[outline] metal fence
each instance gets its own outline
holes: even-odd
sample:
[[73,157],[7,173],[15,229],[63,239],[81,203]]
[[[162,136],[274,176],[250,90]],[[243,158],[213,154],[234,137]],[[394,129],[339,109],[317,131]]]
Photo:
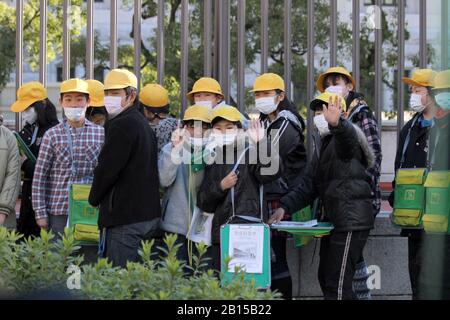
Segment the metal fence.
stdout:
[[[227,102],[230,96],[230,0],[203,0],[204,75],[216,78],[221,84]],[[237,0],[237,48],[237,106],[243,106],[245,95],[244,88],[245,68],[245,36],[246,0]],[[188,92],[189,36],[189,0],[181,0],[181,64],[180,75],[181,93]],[[401,83],[405,62],[405,27],[405,0],[399,0],[395,2],[398,9],[398,56],[397,101],[404,101],[404,87]],[[373,84],[375,89],[374,110],[377,118],[381,124],[382,102],[382,30],[380,25],[375,31],[375,78]],[[358,85],[360,81],[360,0],[352,0],[352,36],[353,42],[352,55],[353,75]],[[157,0],[157,78],[159,83],[163,83],[165,64],[165,48],[164,25],[165,5],[163,0]],[[23,61],[23,10],[24,0],[16,0],[16,21],[17,25],[16,40],[16,88],[22,85]],[[94,0],[87,0],[86,63],[86,76],[92,78],[94,74]],[[261,0],[261,72],[268,71],[269,31],[269,0]],[[110,68],[118,67],[118,32],[117,15],[118,7],[117,0],[111,0],[110,11]],[[140,80],[141,34],[141,14],[142,0],[134,0],[134,71]],[[46,85],[46,16],[47,0],[40,0],[40,59],[39,80]],[[420,67],[427,67],[427,36],[426,32],[427,18],[427,0],[414,0],[420,2]],[[337,0],[329,0],[330,10],[330,66],[337,64]],[[63,27],[62,79],[68,79],[70,72],[70,25],[64,22]],[[290,48],[293,30],[290,22],[291,18],[292,0],[283,0],[284,2],[279,1],[284,10],[284,48]],[[307,0],[307,40],[308,48],[313,48],[315,44],[315,15],[314,0]],[[315,91],[314,74],[314,50],[307,50],[307,101],[312,100]],[[285,50],[284,78],[287,84],[291,83],[291,50]],[[403,124],[403,104],[398,102],[397,131]],[[63,9],[64,21],[69,21],[70,0],[63,0]],[[443,36],[441,41],[445,41],[442,52],[443,61],[447,61],[448,37]],[[383,0],[373,0],[376,9],[375,14],[379,14],[383,5]],[[186,96],[182,93],[182,113],[187,107]],[[16,128],[21,128],[21,116],[16,114]],[[442,1],[443,11],[448,12],[448,1]],[[312,117],[309,113],[308,127],[312,127]],[[448,27],[447,19],[443,19],[443,28]],[[287,85],[287,95],[291,96],[291,87]]]

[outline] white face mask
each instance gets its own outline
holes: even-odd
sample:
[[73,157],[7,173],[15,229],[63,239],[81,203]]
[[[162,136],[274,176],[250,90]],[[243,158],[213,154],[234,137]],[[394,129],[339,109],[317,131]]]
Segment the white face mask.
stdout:
[[444,93],[437,94],[435,98],[436,98],[436,102],[442,109],[446,110],[450,110],[450,92],[442,92]]
[[272,113],[276,110],[278,106],[275,102],[276,95],[275,97],[271,97],[257,98],[255,101],[255,106],[258,111],[263,114],[268,115]]
[[425,107],[422,103],[422,99],[423,95],[415,94],[411,94],[410,101],[410,109],[415,112],[421,112],[425,110],[426,106]]
[[211,101],[198,101],[194,103],[196,104],[194,105],[206,107],[210,110],[214,109],[213,108],[213,102]]
[[208,141],[207,139],[203,138],[199,138],[189,137],[189,142],[191,146],[197,147],[201,147],[205,146]]
[[69,120],[72,121],[77,122],[83,119],[85,115],[85,110],[84,106],[83,108],[78,107],[72,108],[65,107],[67,108],[64,108],[64,113]]
[[314,123],[319,132],[319,134],[323,137],[329,134],[330,134],[328,123],[325,119],[324,115],[322,113],[321,115],[315,116],[314,119]]
[[346,89],[344,87],[340,86],[331,86],[327,88],[326,87],[325,91],[332,94],[336,94],[342,97],[344,97],[346,94]]
[[114,117],[118,115],[123,109],[121,105],[122,99],[121,97],[113,96],[105,96],[104,101],[106,110],[111,117]]
[[23,119],[26,123],[30,124],[34,124],[36,122],[37,118],[37,114],[34,108],[28,108],[28,109],[22,112]]
[[234,143],[237,137],[237,133],[235,132],[232,132],[224,134],[218,133],[213,133],[211,137],[211,138],[214,142],[215,146],[219,147],[231,145]]

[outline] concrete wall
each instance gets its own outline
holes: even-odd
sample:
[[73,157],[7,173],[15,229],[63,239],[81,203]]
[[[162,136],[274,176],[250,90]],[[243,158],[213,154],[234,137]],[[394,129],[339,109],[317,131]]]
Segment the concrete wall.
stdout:
[[[400,230],[393,227],[390,222],[388,213],[380,213],[376,220],[375,227],[372,231],[365,248],[364,255],[367,266],[378,266],[380,271],[381,280],[379,289],[372,290],[373,299],[411,299],[411,292],[408,269],[407,246],[407,238],[399,236]],[[301,299],[322,299],[322,293],[317,278],[317,274],[319,258],[320,240],[316,239],[304,247],[299,249],[295,248],[293,241],[289,241],[288,248],[289,265],[293,279],[293,297]]]

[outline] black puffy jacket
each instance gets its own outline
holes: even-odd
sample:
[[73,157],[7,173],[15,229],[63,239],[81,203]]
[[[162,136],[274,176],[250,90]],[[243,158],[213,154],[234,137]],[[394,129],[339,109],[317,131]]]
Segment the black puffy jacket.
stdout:
[[374,222],[372,203],[373,194],[370,185],[370,178],[365,169],[374,164],[374,155],[363,132],[356,126],[341,118],[338,126],[334,128],[330,127],[331,134],[323,138],[319,159],[312,163],[297,188],[292,191],[281,199],[280,206],[288,213],[292,213],[311,204],[314,199],[319,197],[323,205],[324,216],[322,220],[327,220],[333,223],[336,232],[346,232],[372,229]]
[[[220,185],[222,180],[233,170],[234,164],[225,164],[215,163],[205,167],[205,175],[197,196],[197,206],[203,211],[214,214],[212,230],[212,244],[220,244],[220,227],[227,222],[233,213],[230,190],[223,191]],[[246,216],[250,216],[256,218],[260,218],[261,213],[260,204],[260,186],[276,179],[281,175],[281,167],[269,173],[262,171],[270,166],[270,164],[264,165],[259,160],[257,164],[249,164],[249,152],[247,151],[245,157],[246,161],[241,163],[237,168],[238,174],[238,180],[235,186],[235,215]],[[217,154],[216,159],[222,157],[227,160],[226,152],[232,149],[224,147]],[[243,148],[237,149],[236,146],[233,150],[235,163],[243,152]],[[263,205],[263,220],[267,219],[266,206]]]

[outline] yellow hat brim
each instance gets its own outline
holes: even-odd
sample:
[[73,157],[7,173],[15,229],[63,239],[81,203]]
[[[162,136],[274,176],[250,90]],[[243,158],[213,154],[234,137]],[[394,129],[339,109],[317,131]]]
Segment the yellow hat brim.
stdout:
[[19,100],[15,102],[11,105],[11,111],[17,113],[25,111],[26,109],[34,103],[41,100],[42,99],[28,99],[26,100]]
[[187,94],[187,97],[191,102],[194,101],[194,94],[198,93],[203,92],[214,94],[220,95],[220,96],[224,97],[222,92],[211,90],[198,90],[194,91],[194,90]]
[[412,86],[425,87],[431,86],[429,85],[415,81],[413,79],[405,77],[403,77],[402,80],[404,83]]
[[[106,91],[109,90],[115,90],[124,89],[128,87],[129,87],[131,86],[119,85],[112,85],[110,86],[105,86],[104,90]],[[131,87],[133,87],[132,85]]]

